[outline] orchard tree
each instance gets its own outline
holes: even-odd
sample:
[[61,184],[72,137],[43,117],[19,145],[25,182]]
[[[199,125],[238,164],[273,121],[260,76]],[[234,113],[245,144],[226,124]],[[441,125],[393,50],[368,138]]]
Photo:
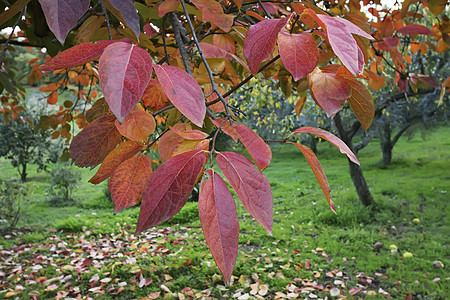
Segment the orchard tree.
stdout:
[[[403,93],[411,76],[406,73],[402,54],[396,50],[400,43],[399,35],[412,41],[418,34],[432,34],[436,41],[435,52],[446,50],[448,40],[448,20],[439,15],[445,10],[446,1],[421,1],[437,17],[432,29],[415,24],[419,5],[406,0],[401,7],[386,11],[375,7],[379,2],[366,0],[361,3],[377,18],[369,24],[359,0],[303,2],[278,1],[148,0],[143,1],[121,0],[20,0],[7,7],[9,1],[1,1],[0,27],[12,27],[12,33],[4,39],[4,49],[0,63],[3,85],[8,92],[2,95],[2,110],[6,118],[17,118],[18,92],[5,54],[8,47],[16,44],[43,47],[52,58],[34,65],[29,77],[32,82],[52,73],[55,81],[40,89],[48,93],[48,103],[61,105],[59,112],[44,120],[42,126],[50,126],[71,141],[69,152],[74,164],[80,167],[100,167],[90,182],[97,184],[109,178],[109,187],[116,211],[141,203],[137,233],[159,224],[175,215],[185,204],[195,184],[200,181],[199,214],[206,240],[226,282],[230,279],[237,255],[239,228],[235,203],[226,183],[213,166],[214,160],[246,209],[268,232],[272,233],[272,197],[269,183],[262,172],[269,165],[272,155],[269,145],[247,126],[238,123],[244,111],[228,102],[227,97],[246,84],[254,77],[263,76],[280,82],[285,94],[291,89],[296,89],[304,103],[307,89],[317,105],[330,117],[335,117],[347,101],[364,129],[370,126],[375,110],[372,98],[364,83],[384,85],[381,68],[389,63],[383,52],[389,52],[398,71],[396,83]],[[272,142],[291,144],[300,150],[310,165],[323,191],[331,209],[335,211],[326,177],[314,153],[307,147],[294,141],[293,136],[308,133],[314,134],[334,144],[355,166],[360,164],[349,146],[332,134],[319,128],[300,127]],[[223,132],[243,144],[252,160],[238,153],[216,151],[215,142],[219,132]],[[61,88],[76,94],[76,103],[59,99]],[[73,123],[82,129],[74,138]],[[157,150],[159,157],[149,155]],[[370,60],[371,69],[364,68]],[[95,91],[98,84],[102,95]]]

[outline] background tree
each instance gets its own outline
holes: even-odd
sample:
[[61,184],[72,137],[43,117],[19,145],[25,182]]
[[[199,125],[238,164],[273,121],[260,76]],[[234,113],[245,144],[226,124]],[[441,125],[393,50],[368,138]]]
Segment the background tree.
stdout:
[[[405,36],[403,44],[409,47],[416,34],[432,34],[437,44],[436,52],[441,53],[445,50],[448,33],[440,18],[431,29],[415,23],[420,5],[427,5],[436,17],[445,10],[445,1],[413,5],[409,2],[386,11],[371,7],[371,12],[376,18],[369,24],[359,1],[302,3],[234,1],[136,1],[126,0],[78,1],[76,10],[67,8],[74,5],[71,0],[59,0],[57,8],[52,0],[29,1],[24,0],[2,9],[0,26],[22,29],[19,33],[29,45],[44,47],[53,58],[37,65],[29,76],[29,80],[40,80],[50,71],[57,80],[40,89],[48,93],[47,103],[61,105],[57,113],[41,121],[41,127],[55,128],[55,134],[70,140],[75,132],[71,125],[74,121],[81,130],[72,140],[69,151],[74,164],[80,167],[100,167],[90,182],[97,184],[109,178],[109,187],[116,212],[142,201],[137,229],[138,233],[175,215],[185,204],[194,186],[200,179],[199,213],[206,240],[226,280],[230,278],[236,257],[239,226],[234,201],[223,179],[214,169],[214,159],[247,211],[271,234],[272,227],[272,199],[270,185],[262,172],[271,162],[271,149],[250,127],[239,123],[241,109],[227,102],[228,97],[260,73],[277,81],[284,95],[288,96],[293,88],[303,100],[307,89],[315,102],[329,117],[333,117],[345,143],[329,132],[314,127],[300,127],[272,142],[293,144],[307,159],[323,191],[331,209],[335,211],[326,177],[315,155],[309,148],[296,142],[296,136],[307,133],[313,134],[332,143],[352,161],[350,168],[357,171],[351,178],[363,179],[358,160],[351,150],[353,141],[339,125],[339,112],[347,102],[364,129],[368,129],[375,113],[375,107],[368,89],[361,80],[368,80],[369,86],[384,84],[378,71],[386,64],[396,70],[396,83],[403,94],[411,76],[406,70],[397,35]],[[1,96],[6,115],[17,118],[16,87],[8,67],[11,63],[2,56],[1,67],[9,92]],[[220,131],[243,144],[253,162],[237,152],[216,152],[215,141]],[[74,94],[76,102],[60,100],[59,91],[66,89]],[[12,34],[5,38],[4,50],[14,41]],[[103,97],[99,98],[94,88],[98,81]],[[149,157],[149,150],[158,150],[159,157]],[[363,66],[373,60],[375,66],[368,70]],[[425,82],[429,76],[417,74]],[[362,199],[363,203],[370,205],[373,201]],[[387,60],[388,52],[394,63]]]

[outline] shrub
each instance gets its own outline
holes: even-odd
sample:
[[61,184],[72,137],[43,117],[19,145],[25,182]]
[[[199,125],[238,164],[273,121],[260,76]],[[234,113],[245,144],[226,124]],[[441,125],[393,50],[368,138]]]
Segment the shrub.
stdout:
[[81,178],[80,172],[76,169],[71,168],[68,164],[56,164],[52,169],[50,173],[52,179],[51,184],[48,189],[48,193],[54,197],[51,201],[51,205],[58,205],[71,203],[74,204],[75,202],[71,195],[73,190],[77,185]]
[[0,230],[1,232],[15,228],[20,218],[23,213],[23,204],[24,200],[25,190],[24,186],[19,183],[11,181],[4,181],[0,183]]

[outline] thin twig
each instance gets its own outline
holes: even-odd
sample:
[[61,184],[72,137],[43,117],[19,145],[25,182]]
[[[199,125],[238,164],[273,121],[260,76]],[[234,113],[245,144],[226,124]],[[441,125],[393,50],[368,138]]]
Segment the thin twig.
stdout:
[[105,7],[101,1],[101,0],[100,1],[102,9],[103,14],[104,13],[108,31],[109,40],[112,40],[112,36],[111,31],[109,18]]
[[189,61],[187,56],[187,52],[181,31],[180,26],[181,28],[180,22],[177,16],[174,12],[170,12],[169,14],[168,12],[169,22],[172,26],[176,42],[178,46],[180,53],[186,72],[192,76],[192,72]]
[[19,16],[12,27],[12,29],[11,33],[7,39],[4,44],[0,61],[0,68],[2,68],[4,60],[5,60],[7,48],[10,41],[11,41],[12,37],[14,34],[15,29],[22,18],[25,15],[27,7],[26,5],[25,7],[23,7]]
[[162,20],[162,38],[164,50],[165,56],[165,60],[166,60],[168,65],[170,65],[167,49],[166,40],[166,32],[165,28],[166,16],[164,16]]
[[[253,75],[250,75],[247,77],[242,81],[238,84],[222,95],[224,98],[228,97],[230,95],[238,89],[244,85],[254,77]],[[258,73],[261,72],[270,65],[280,58],[280,55],[278,55],[272,59],[262,66],[258,71]],[[173,108],[175,107],[172,105],[170,105],[157,111],[153,113],[153,116],[156,116],[164,112]],[[216,99],[206,103],[207,106],[210,106],[220,101],[222,101],[218,98]]]
[[204,55],[199,42],[196,35],[194,27],[191,20],[189,16],[189,13],[185,4],[184,0],[180,0],[186,17],[190,28],[192,32],[192,36],[197,47],[202,60],[208,73],[209,78],[212,85],[212,89],[216,94],[217,95],[224,106],[227,117],[231,124],[232,120],[231,115],[229,110],[228,105],[224,97],[222,96],[215,83],[211,69]]
[[261,7],[268,18],[272,19],[272,16],[271,15],[267,10],[261,0],[258,0],[259,6]]
[[144,150],[144,151],[148,151],[160,138],[170,130],[170,127],[174,126],[177,123],[185,116],[183,115],[182,115],[160,134],[157,138],[147,145],[147,146]]

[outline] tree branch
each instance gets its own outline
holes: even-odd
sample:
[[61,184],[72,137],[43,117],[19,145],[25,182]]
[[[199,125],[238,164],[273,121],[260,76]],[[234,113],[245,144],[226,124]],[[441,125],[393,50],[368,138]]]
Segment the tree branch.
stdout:
[[213,76],[211,69],[204,55],[196,35],[194,27],[191,20],[189,16],[189,13],[185,4],[184,0],[180,0],[181,3],[190,28],[192,32],[192,36],[197,47],[202,60],[205,66],[208,73],[209,78],[212,85],[213,90],[219,98],[223,105],[224,106],[227,117],[231,125],[232,121],[231,114],[230,114],[227,102],[221,94],[216,85]]
[[11,33],[5,42],[3,46],[2,54],[0,60],[0,68],[4,67],[3,66],[3,63],[5,59],[7,48],[14,34],[15,29],[17,26],[19,22],[25,14],[26,13],[27,5],[25,5],[22,9],[20,14],[19,16],[12,27],[11,32]]

